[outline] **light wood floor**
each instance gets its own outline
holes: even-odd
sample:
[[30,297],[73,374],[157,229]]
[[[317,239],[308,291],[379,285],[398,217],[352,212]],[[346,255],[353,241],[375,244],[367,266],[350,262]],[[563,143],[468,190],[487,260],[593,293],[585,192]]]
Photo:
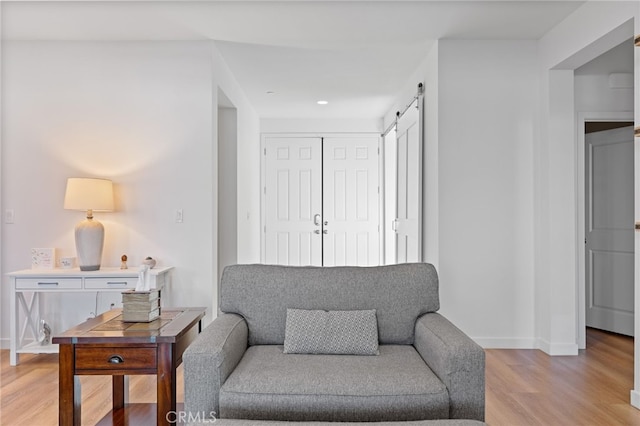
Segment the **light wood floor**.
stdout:
[[[640,411],[629,405],[630,391],[633,387],[633,339],[590,329],[587,334],[587,349],[572,357],[550,357],[537,350],[486,350],[486,421],[491,425],[640,425]],[[58,400],[57,355],[22,355],[20,365],[14,368],[8,365],[9,352],[4,350],[0,352],[0,425],[44,426],[57,424]],[[110,377],[82,376],[82,425],[94,425],[111,409]],[[154,376],[133,376],[130,383],[130,402],[155,402],[155,384]],[[178,401],[183,401],[182,380],[182,367],[178,372]]]

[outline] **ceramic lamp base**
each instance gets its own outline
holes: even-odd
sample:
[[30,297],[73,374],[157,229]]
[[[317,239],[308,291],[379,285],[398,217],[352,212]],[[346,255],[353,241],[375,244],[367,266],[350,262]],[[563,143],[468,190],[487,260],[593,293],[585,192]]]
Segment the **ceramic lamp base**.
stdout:
[[104,228],[101,223],[91,218],[87,218],[76,225],[75,230],[75,238],[78,263],[81,271],[92,271],[99,270],[101,262],[104,240]]

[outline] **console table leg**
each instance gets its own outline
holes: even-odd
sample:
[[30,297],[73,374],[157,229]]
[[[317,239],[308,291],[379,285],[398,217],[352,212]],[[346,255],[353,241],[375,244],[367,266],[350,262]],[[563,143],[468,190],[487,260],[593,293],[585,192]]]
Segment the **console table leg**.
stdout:
[[175,421],[177,415],[176,410],[176,367],[174,364],[175,359],[173,355],[174,344],[169,343],[162,343],[158,345],[157,387],[157,425],[168,425]]
[[10,365],[13,366],[17,365],[18,361],[17,347],[18,325],[18,316],[17,303],[18,293],[13,293],[10,299]]
[[64,426],[81,426],[81,399],[80,378],[74,374],[74,346],[71,344],[61,344],[59,352],[59,425]]

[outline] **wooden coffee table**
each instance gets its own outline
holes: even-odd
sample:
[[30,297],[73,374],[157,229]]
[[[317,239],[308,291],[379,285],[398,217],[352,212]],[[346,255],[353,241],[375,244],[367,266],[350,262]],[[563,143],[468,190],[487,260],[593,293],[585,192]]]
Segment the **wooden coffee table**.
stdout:
[[126,418],[125,411],[126,401],[125,376],[137,374],[157,374],[157,425],[171,424],[176,414],[176,368],[182,361],[183,352],[201,331],[201,320],[205,314],[206,308],[163,308],[160,318],[148,323],[123,323],[120,309],[114,309],[81,324],[52,339],[52,342],[60,345],[59,358],[59,425],[81,425],[81,400],[79,375],[111,375],[113,392],[113,419]]

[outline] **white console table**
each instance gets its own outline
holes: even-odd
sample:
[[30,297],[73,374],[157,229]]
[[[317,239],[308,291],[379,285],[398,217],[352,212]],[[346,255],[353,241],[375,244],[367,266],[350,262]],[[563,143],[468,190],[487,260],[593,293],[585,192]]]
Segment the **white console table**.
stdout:
[[[41,345],[38,340],[40,321],[40,295],[44,293],[60,293],[77,292],[81,293],[112,292],[121,292],[128,289],[134,289],[138,281],[139,269],[102,268],[97,271],[82,271],[76,269],[52,269],[44,270],[30,269],[13,272],[8,274],[11,280],[12,292],[10,303],[10,365],[14,366],[18,364],[18,357],[20,353],[58,353],[58,344]],[[160,289],[169,284],[171,278],[170,272],[174,267],[162,267],[149,270],[146,278],[151,289]],[[25,337],[29,331],[34,341],[25,345]],[[24,316],[21,322],[21,312]]]

